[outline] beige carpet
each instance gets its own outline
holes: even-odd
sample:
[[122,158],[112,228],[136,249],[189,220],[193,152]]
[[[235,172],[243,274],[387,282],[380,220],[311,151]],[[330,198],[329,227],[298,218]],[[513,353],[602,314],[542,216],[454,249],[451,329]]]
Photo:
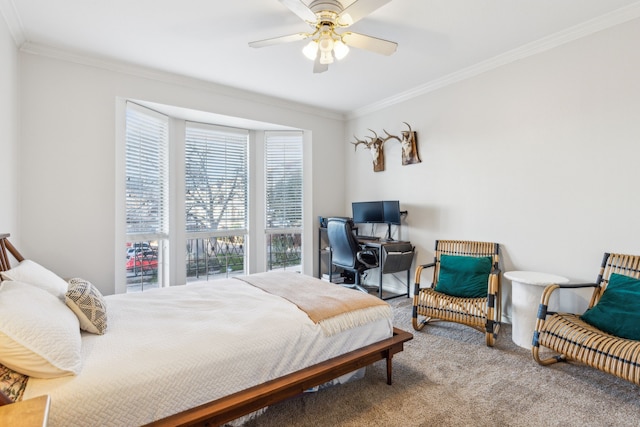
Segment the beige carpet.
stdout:
[[484,336],[471,328],[442,322],[416,333],[411,326],[411,300],[404,298],[393,300],[395,326],[414,333],[414,339],[405,344],[405,350],[394,357],[393,386],[386,385],[385,362],[378,362],[368,368],[364,379],[300,396],[270,407],[264,414],[247,423],[245,427],[320,426],[492,426],[640,426],[640,387],[585,366],[566,363],[543,367],[534,362],[529,351],[516,346],[511,341],[509,325],[503,325],[494,349],[486,347]]

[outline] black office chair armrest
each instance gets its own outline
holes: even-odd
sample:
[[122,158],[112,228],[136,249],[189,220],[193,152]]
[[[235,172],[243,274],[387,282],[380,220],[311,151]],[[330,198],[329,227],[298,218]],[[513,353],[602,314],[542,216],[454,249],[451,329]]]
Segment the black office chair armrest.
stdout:
[[378,267],[378,255],[376,251],[372,249],[364,249],[366,250],[359,251],[356,255],[357,260],[369,268],[373,268]]

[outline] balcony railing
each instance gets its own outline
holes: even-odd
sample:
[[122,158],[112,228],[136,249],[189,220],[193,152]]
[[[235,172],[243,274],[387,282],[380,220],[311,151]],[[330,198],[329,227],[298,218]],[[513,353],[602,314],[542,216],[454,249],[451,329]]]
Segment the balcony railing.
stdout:
[[302,245],[300,233],[267,234],[267,252],[268,270],[284,270],[301,271]]
[[244,235],[237,236],[231,235],[231,236],[190,239],[187,240],[187,256],[186,263],[187,281],[200,280],[213,280],[234,275],[244,274],[245,268]]

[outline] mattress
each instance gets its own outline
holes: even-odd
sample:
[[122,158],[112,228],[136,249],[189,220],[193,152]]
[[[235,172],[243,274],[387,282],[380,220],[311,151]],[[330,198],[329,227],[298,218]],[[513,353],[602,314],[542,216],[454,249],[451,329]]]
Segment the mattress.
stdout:
[[330,358],[392,336],[391,309],[389,315],[329,336],[293,303],[240,280],[228,279],[172,287],[132,294],[106,296],[109,327],[105,335],[82,334],[82,369],[79,375],[50,379],[30,378],[23,399],[49,393],[51,399],[49,426],[95,425],[108,426],[129,426],[145,424],[309,366]]

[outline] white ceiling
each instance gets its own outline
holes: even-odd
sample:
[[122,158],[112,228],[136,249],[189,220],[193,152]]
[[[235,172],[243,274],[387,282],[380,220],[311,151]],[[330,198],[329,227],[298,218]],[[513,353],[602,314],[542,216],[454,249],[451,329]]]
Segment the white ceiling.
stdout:
[[353,48],[346,58],[329,66],[329,70],[321,74],[312,73],[312,63],[301,54],[304,41],[256,49],[248,46],[250,41],[307,31],[310,27],[277,0],[116,0],[100,1],[78,0],[0,0],[0,8],[18,45],[26,49],[47,47],[106,60],[120,61],[269,95],[343,113],[353,112],[463,76],[569,40],[640,16],[640,3],[636,0],[393,0],[352,26],[349,30],[398,42],[398,51],[389,57]]

